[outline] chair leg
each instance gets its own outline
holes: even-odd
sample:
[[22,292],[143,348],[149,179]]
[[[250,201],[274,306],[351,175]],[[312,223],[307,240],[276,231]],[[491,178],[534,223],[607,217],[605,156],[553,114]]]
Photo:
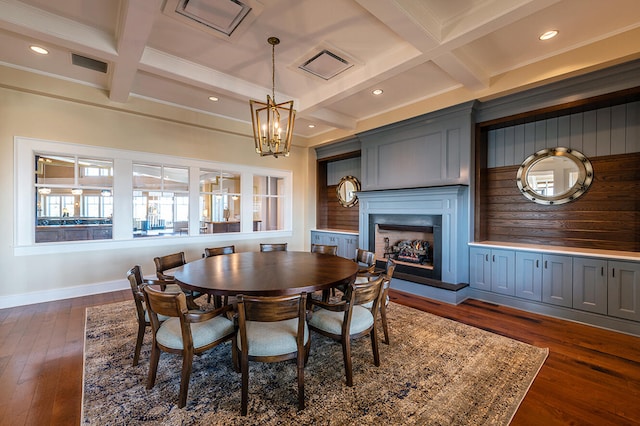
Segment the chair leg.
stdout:
[[350,340],[347,335],[347,337],[342,339],[342,345],[344,362],[346,379],[347,386],[353,386],[353,381],[352,368],[350,346]]
[[247,416],[248,400],[248,390],[249,374],[248,355],[244,353],[241,353],[241,369],[242,373],[241,384],[241,416]]
[[305,354],[298,353],[297,360],[297,369],[298,391],[298,409],[301,410],[305,408],[304,380]]
[[153,388],[155,384],[156,376],[159,361],[160,353],[160,349],[156,346],[154,341],[150,358],[149,373],[147,383],[147,389]]
[[380,360],[378,346],[378,339],[375,321],[374,320],[374,325],[370,333],[371,338],[372,348],[374,359],[374,364],[376,367],[380,366]]
[[143,341],[146,328],[145,324],[139,322],[138,332],[137,335],[135,351],[134,350],[133,366],[137,366],[139,361],[140,354]]
[[385,304],[381,304],[380,310],[383,329],[385,339],[384,342],[385,344],[389,345],[390,343],[389,333],[387,319],[386,306]]
[[180,390],[178,408],[182,408],[186,405],[190,375],[192,371],[193,353],[183,353],[183,364],[182,368]]
[[232,341],[232,358],[234,371],[239,374],[241,371],[239,360],[240,353],[239,352],[237,348],[237,334],[233,336]]

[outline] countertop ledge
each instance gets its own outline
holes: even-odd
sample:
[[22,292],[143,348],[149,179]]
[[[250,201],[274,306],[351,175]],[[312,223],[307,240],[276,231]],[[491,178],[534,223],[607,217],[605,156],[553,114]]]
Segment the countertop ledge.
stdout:
[[610,259],[640,262],[640,252],[621,251],[596,249],[540,245],[502,242],[492,241],[482,241],[480,242],[471,242],[468,246],[475,247],[482,247],[507,249],[519,251],[533,251],[552,254],[562,254],[575,256],[592,257],[598,257]]
[[344,230],[336,229],[312,229],[312,231],[322,232],[333,233],[337,233],[351,235],[357,235],[360,233],[357,231]]

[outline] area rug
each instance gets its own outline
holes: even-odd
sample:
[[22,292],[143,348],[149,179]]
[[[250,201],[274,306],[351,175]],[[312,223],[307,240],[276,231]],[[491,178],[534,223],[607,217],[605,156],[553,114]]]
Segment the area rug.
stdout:
[[366,336],[352,342],[354,387],[346,387],[340,344],[313,333],[310,358],[305,369],[306,409],[297,411],[296,367],[294,361],[268,364],[250,362],[248,416],[240,416],[240,375],[233,370],[228,342],[194,359],[187,404],[183,409],[177,408],[180,378],[181,358],[172,354],[162,353],[155,388],[146,390],[151,337],[148,329],[138,367],[132,366],[137,326],[133,301],[87,308],[86,320],[82,423],[86,425],[300,425],[395,424],[436,425],[508,425],[548,355],[548,349],[543,349],[391,302],[388,309],[391,345],[380,344],[381,367],[374,367],[370,341]]

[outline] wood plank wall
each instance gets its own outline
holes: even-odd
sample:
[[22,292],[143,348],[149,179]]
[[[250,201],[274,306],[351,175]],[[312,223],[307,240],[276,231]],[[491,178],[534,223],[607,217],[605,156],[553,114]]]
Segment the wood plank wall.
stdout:
[[[349,208],[343,207],[339,202],[337,198],[336,188],[339,180],[338,175],[348,174],[353,175],[359,178],[359,170],[352,168],[359,167],[360,151],[355,151],[327,158],[319,159],[317,163],[317,196],[316,227],[319,229],[327,229],[351,231],[359,232],[359,208],[358,204]],[[331,173],[328,172],[328,168],[332,168]],[[342,169],[343,164],[346,168]]]
[[331,229],[354,231],[359,231],[359,208],[358,204],[352,207],[346,208],[341,205],[338,200],[336,191],[337,185],[329,185],[324,188],[324,194],[326,210],[326,228]]
[[515,180],[519,165],[481,169],[480,174],[483,189],[480,201],[480,217],[481,239],[495,241],[627,251],[640,252],[640,153],[623,154],[590,158],[594,169],[594,180],[589,190],[580,198],[567,204],[552,206],[537,204],[527,199],[519,193]]

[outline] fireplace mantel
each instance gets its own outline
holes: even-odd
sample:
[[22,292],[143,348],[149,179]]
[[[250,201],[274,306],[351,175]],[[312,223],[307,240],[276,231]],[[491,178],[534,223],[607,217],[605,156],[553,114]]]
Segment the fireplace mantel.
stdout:
[[358,192],[359,204],[359,247],[370,247],[369,222],[371,215],[389,214],[394,215],[442,215],[442,263],[441,267],[442,281],[453,284],[468,283],[468,240],[470,222],[468,200],[468,185],[450,185],[450,186]]

